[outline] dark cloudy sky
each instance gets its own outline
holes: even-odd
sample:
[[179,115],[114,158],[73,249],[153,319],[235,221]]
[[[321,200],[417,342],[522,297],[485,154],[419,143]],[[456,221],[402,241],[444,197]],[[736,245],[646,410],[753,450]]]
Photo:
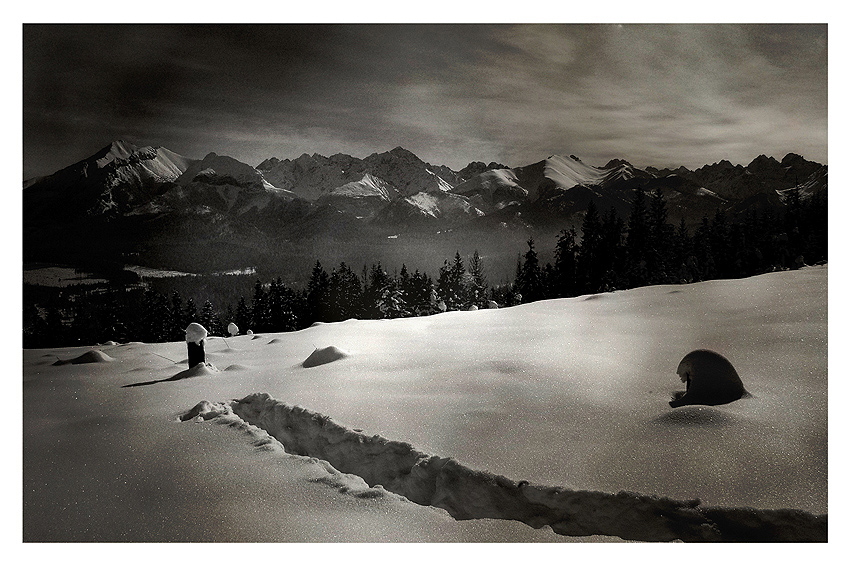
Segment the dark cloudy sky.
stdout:
[[555,154],[575,154],[594,166],[619,156],[639,166],[683,165],[693,168],[723,159],[745,164],[761,153],[780,158],[790,151],[827,164],[827,25],[411,25],[178,26],[136,25],[23,25],[23,100],[24,178],[48,174],[88,156],[115,139],[165,147],[189,157],[201,158],[211,150],[254,165],[269,157],[294,158],[303,153],[366,155],[404,146],[426,161],[459,169],[473,160],[521,166]]

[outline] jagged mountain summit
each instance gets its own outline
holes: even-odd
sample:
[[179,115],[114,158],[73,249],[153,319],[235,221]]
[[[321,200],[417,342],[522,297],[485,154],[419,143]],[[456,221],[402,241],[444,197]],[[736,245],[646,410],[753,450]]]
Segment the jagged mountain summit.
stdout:
[[120,140],[111,143],[90,157],[67,167],[49,176],[24,182],[24,217],[34,219],[40,215],[52,216],[51,211],[58,210],[67,216],[84,215],[108,215],[125,212],[135,205],[150,201],[163,184],[174,181],[186,171],[193,161],[162,147],[138,147]]
[[311,155],[305,154],[293,160],[266,159],[256,167],[275,186],[293,191],[301,197],[313,201],[343,185],[362,180],[366,174],[383,180],[393,187],[390,199],[412,196],[417,193],[437,191],[450,192],[458,182],[458,174],[445,166],[434,166],[424,162],[411,152],[399,146],[388,152],[373,154],[362,160],[341,153],[327,157],[316,154]]

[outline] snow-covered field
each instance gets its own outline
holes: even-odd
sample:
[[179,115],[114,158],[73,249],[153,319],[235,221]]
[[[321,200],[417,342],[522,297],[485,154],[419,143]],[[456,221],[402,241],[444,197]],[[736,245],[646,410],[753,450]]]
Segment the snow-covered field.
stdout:
[[[700,508],[798,509],[813,515],[827,514],[827,266],[742,279],[646,288],[476,312],[450,312],[424,318],[321,324],[300,332],[206,339],[208,367],[186,372],[186,343],[101,345],[97,347],[23,351],[24,541],[525,542],[619,541],[615,536],[566,536],[511,520],[485,519],[455,520],[443,509],[417,504],[337,470],[319,459],[285,453],[285,445],[352,458],[348,444],[385,446],[374,449],[452,458],[463,483],[446,486],[470,514],[506,508],[502,493],[539,499],[584,491],[604,502],[579,502],[577,507],[600,523],[612,522],[609,494],[625,491],[668,498]],[[671,392],[684,388],[675,371],[683,355],[700,347],[720,352],[732,362],[752,397],[721,406],[669,408]],[[180,418],[202,401],[208,401],[206,416]],[[328,347],[330,363],[303,363]],[[632,531],[639,533],[651,528],[638,513]],[[95,349],[104,355],[87,355],[87,363],[64,363]],[[482,481],[500,492],[477,497]],[[266,426],[265,430],[249,425],[232,412]],[[299,438],[295,415],[308,424]],[[230,403],[262,392],[278,402],[261,397]],[[645,500],[635,495],[620,495],[623,501]]]

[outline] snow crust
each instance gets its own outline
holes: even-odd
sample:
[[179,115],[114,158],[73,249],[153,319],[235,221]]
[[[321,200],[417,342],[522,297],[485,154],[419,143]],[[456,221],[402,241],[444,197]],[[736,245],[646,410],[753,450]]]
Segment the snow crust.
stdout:
[[[23,351],[23,524],[25,541],[514,541],[617,541],[635,533],[662,532],[658,521],[628,518],[617,535],[577,536],[555,534],[553,525],[535,529],[520,521],[528,500],[555,525],[565,505],[578,510],[569,524],[616,522],[615,505],[638,513],[653,508],[707,524],[721,532],[738,531],[743,520],[777,532],[801,531],[805,521],[820,529],[828,509],[827,406],[827,266],[743,279],[646,288],[474,312],[450,312],[422,318],[323,324],[294,333],[239,336],[206,342],[207,365],[186,376],[186,343],[106,345]],[[232,399],[243,399],[260,392],[272,399],[257,414],[273,414],[275,405],[302,406],[311,442],[327,437],[389,438],[369,441],[382,456],[405,443],[397,460],[420,453],[436,468],[442,460],[447,503],[462,521],[458,521],[443,507],[421,505],[376,484],[316,456],[292,454],[292,445],[236,414]],[[719,406],[668,407],[672,392],[683,388],[675,369],[685,353],[704,348],[719,352],[732,363],[752,397]],[[341,361],[303,368],[306,353],[323,344],[358,353]],[[53,365],[94,350],[110,355],[112,362]],[[493,508],[518,513],[516,519],[462,518]],[[344,429],[323,437],[322,418]],[[179,421],[204,399],[210,404],[183,422]],[[336,451],[356,460],[347,439]],[[371,472],[383,474],[396,467],[381,463]]]

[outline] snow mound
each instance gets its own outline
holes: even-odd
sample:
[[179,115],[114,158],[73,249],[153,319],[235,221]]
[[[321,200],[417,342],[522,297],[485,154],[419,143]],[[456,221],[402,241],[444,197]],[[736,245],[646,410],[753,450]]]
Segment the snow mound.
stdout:
[[[760,510],[749,508],[701,507],[698,499],[683,501],[622,491],[616,494],[536,485],[469,468],[452,459],[420,452],[407,443],[389,440],[378,435],[370,436],[335,423],[329,417],[303,408],[282,403],[263,393],[256,393],[230,403],[232,413],[249,424],[264,430],[283,445],[287,453],[321,459],[340,472],[358,475],[370,486],[379,485],[418,504],[443,508],[458,520],[487,518],[517,520],[536,528],[549,525],[557,534],[576,536],[603,534],[630,540],[657,541],[827,541],[827,515],[816,516],[799,510]],[[209,406],[198,408],[198,415]]]
[[231,365],[230,365],[223,370],[228,371],[239,371],[248,369],[249,368],[245,366],[240,364],[233,364]]
[[220,403],[212,403],[205,400],[200,402],[187,412],[179,417],[181,421],[186,421],[194,419],[204,421],[223,415],[233,413],[228,405]]
[[269,340],[268,344],[274,344],[282,342],[283,341],[279,338],[274,338],[270,340]]
[[215,366],[210,363],[199,363],[193,367],[180,372],[168,379],[169,381],[208,375],[212,375],[218,373],[219,371]]
[[227,330],[230,336],[235,336],[239,334],[239,329],[237,325],[232,322],[228,324]]
[[329,363],[348,357],[350,353],[338,348],[334,346],[330,346],[321,349],[317,348],[313,352],[302,364],[302,367],[309,368]]
[[98,350],[91,350],[75,358],[68,360],[59,360],[53,364],[55,365],[76,364],[98,363],[102,363],[114,361],[114,358]]
[[186,332],[185,339],[187,343],[194,343],[198,344],[207,337],[208,333],[206,329],[199,323],[194,322],[189,324],[185,331]]

